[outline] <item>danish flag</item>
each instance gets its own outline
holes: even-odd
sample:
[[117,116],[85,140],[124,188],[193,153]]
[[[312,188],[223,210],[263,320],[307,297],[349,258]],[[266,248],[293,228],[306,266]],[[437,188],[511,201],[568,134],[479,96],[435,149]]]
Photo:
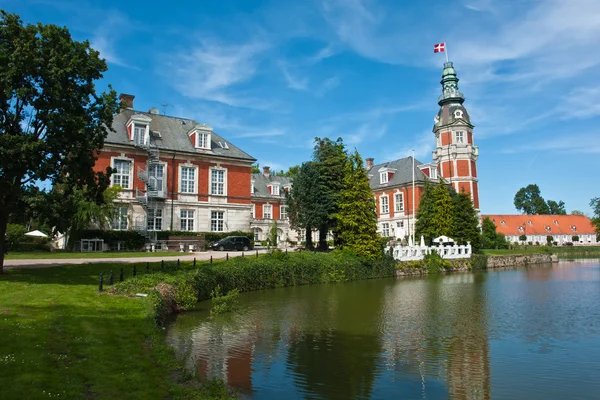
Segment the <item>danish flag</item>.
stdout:
[[434,44],[434,53],[445,52],[445,43]]

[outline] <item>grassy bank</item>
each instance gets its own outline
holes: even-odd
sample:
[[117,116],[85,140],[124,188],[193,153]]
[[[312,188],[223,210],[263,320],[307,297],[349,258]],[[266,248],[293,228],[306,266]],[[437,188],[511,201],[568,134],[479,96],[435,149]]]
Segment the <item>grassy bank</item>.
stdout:
[[99,272],[117,271],[120,266],[109,264],[82,265],[37,269],[11,270],[0,276],[0,399],[40,399],[55,398],[78,399],[102,399],[229,398],[221,395],[224,387],[218,384],[197,386],[192,378],[181,369],[171,350],[165,343],[162,332],[153,321],[150,303],[145,299],[116,296],[97,293]]
[[35,259],[79,259],[102,258],[110,259],[111,258],[125,258],[148,257],[170,257],[181,256],[182,252],[165,252],[152,253],[148,252],[105,252],[93,253],[71,252],[12,252],[6,255],[5,259],[10,260]]
[[[131,267],[125,267],[126,280],[113,288],[112,293],[128,294],[143,292],[151,294],[145,298],[111,295],[109,286],[104,293],[98,293],[98,276],[102,271],[106,278],[111,269],[118,275],[121,264],[89,264],[39,269],[11,270],[0,276],[0,399],[18,399],[66,398],[71,399],[226,399],[231,397],[221,382],[200,383],[183,369],[164,340],[163,331],[156,324],[157,316],[163,309],[158,292],[151,290],[160,282],[170,283],[175,289],[174,298],[180,309],[192,305],[199,299],[207,298],[217,283],[226,291],[235,288],[245,291],[284,286],[328,282],[340,282],[394,275],[394,263],[388,260],[368,263],[348,254],[278,254],[216,262],[212,265],[199,263],[195,269],[190,262],[182,262],[179,270],[168,270],[176,264],[169,261],[166,271],[146,273],[140,269],[136,278],[131,277]],[[160,263],[153,263],[150,268],[155,271],[160,270]]]
[[498,255],[510,255],[533,254],[556,254],[560,257],[568,256],[591,255],[596,256],[594,255],[600,256],[600,246],[522,246],[512,249],[488,249],[482,250],[482,254],[489,256]]

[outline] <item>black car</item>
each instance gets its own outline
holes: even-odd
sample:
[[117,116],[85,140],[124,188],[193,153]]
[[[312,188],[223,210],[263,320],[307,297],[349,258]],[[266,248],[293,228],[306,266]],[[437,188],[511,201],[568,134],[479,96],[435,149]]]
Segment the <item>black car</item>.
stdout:
[[221,251],[230,250],[245,251],[252,250],[253,246],[249,238],[245,236],[229,236],[222,239],[215,243],[211,247],[212,249]]

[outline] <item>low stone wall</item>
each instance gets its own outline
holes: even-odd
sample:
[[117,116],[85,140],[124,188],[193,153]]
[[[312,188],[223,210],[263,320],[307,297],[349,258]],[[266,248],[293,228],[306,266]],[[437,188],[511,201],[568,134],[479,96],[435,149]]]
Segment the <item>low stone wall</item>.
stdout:
[[[396,276],[404,276],[428,274],[429,272],[425,260],[420,260],[418,261],[410,261],[398,262],[396,269]],[[454,259],[452,260],[448,260],[452,265],[452,267],[441,271],[442,273],[457,272],[463,272],[471,270],[471,259]]]
[[511,255],[489,256],[487,259],[487,268],[498,268],[525,265],[547,263],[558,262],[558,256],[550,254],[528,254],[526,255]]

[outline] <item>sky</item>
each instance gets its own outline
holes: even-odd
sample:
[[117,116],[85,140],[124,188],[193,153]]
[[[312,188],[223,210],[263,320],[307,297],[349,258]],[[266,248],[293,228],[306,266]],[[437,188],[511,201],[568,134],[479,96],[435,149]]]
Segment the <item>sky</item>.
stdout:
[[474,140],[479,149],[478,166],[481,210],[482,214],[516,214],[512,199],[519,188],[535,182],[546,199],[565,201],[567,211],[578,210],[590,214],[589,199],[600,196],[600,123],[600,89],[599,72],[600,1],[594,0],[444,0],[301,0],[295,1],[245,0],[181,2],[129,1],[0,0],[0,9],[19,14],[25,23],[49,23],[67,26],[76,40],[88,40],[107,62],[109,67],[98,87],[103,91],[109,83],[119,93],[135,94],[135,109],[145,111],[155,106],[168,115],[190,118],[212,126],[217,133],[276,171],[310,160],[315,137],[343,138],[348,148],[380,163],[411,155],[412,149],[420,162],[430,162],[434,148],[433,119],[437,112],[444,55],[433,53],[433,44],[445,41],[450,59],[454,63],[474,128]]

